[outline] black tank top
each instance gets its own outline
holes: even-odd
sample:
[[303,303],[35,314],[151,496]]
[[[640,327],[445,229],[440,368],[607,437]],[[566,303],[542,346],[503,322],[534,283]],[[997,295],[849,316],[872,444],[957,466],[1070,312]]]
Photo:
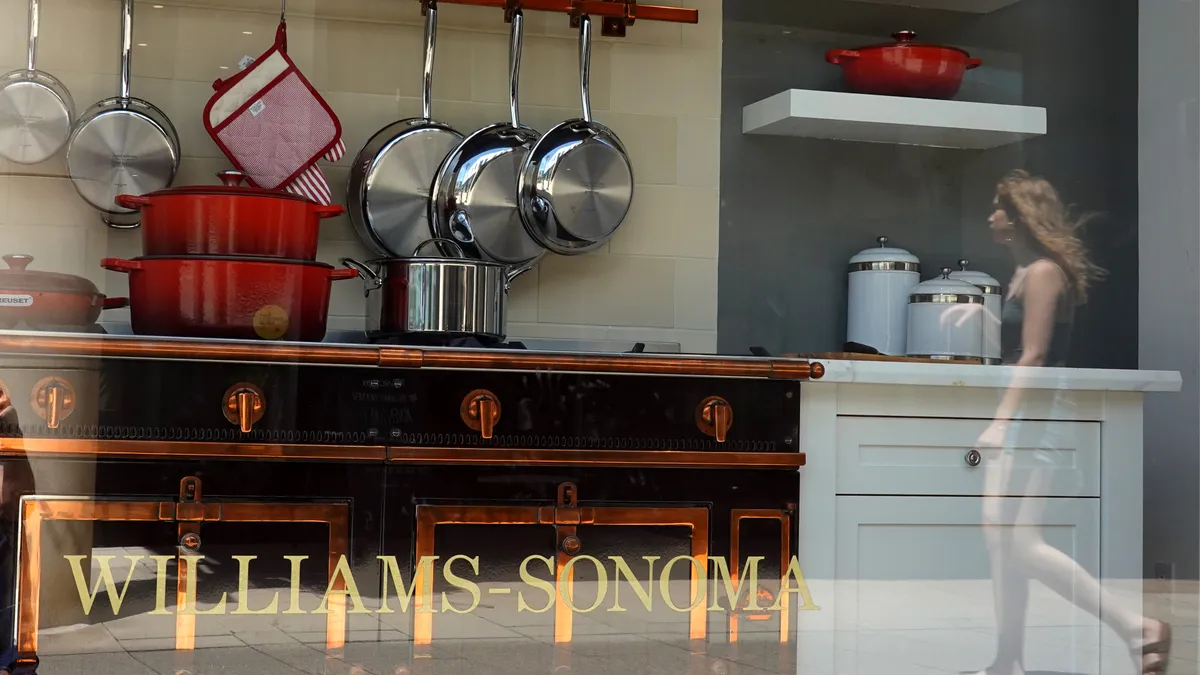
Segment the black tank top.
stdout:
[[[1056,320],[1048,351],[1045,365],[1049,367],[1062,367],[1066,365],[1070,349],[1075,313],[1075,305],[1069,284],[1069,280],[1055,262],[1045,259],[1053,264],[1067,283],[1067,289],[1060,295],[1056,309]],[[1023,351],[1024,289],[1005,300],[1001,315],[1001,333],[1002,361],[1006,364],[1015,364],[1021,358]]]

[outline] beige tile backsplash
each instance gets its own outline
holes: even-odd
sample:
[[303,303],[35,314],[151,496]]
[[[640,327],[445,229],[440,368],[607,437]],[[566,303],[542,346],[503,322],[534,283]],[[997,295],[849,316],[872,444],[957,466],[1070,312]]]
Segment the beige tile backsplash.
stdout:
[[[623,40],[602,38],[594,45],[591,96],[596,119],[611,126],[629,147],[637,180],[634,209],[609,246],[580,258],[551,256],[512,284],[509,314],[510,336],[679,342],[686,352],[711,352],[716,346],[721,0],[675,0],[702,11],[698,27],[639,21]],[[323,165],[337,196],[343,193],[354,154],[373,133],[394,120],[419,114],[421,17],[416,0],[292,0],[289,4],[289,53],[339,115],[349,153],[337,166]],[[162,107],[178,128],[185,157],[176,184],[212,183],[227,163],[202,127],[201,115],[215,80],[233,75],[242,56],[259,54],[271,44],[277,22],[274,0],[138,0],[136,13],[133,93]],[[140,255],[139,233],[110,230],[73,192],[61,156],[38,166],[0,165],[0,252],[27,252],[37,257],[34,268],[79,274],[93,279],[111,296],[125,293],[126,277],[99,269],[100,257]],[[507,118],[507,29],[496,9],[442,5],[433,116],[465,133]],[[80,112],[117,91],[119,6],[118,0],[44,1],[38,66],[65,81]],[[579,115],[577,36],[565,16],[529,12],[521,84],[522,122],[544,132],[563,119]],[[0,69],[23,67],[27,0],[0,0]],[[368,256],[348,218],[325,221],[319,258],[331,263],[344,256]],[[352,280],[335,285],[329,326],[341,330],[361,328],[364,309],[362,285]]]

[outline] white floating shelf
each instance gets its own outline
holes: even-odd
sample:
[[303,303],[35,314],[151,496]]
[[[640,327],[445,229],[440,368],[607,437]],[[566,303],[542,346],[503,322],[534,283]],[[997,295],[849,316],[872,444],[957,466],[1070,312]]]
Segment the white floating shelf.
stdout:
[[787,136],[963,149],[990,149],[1046,134],[1047,116],[1045,108],[956,101],[937,100],[792,89],[745,107],[743,111],[743,130],[744,134]]
[[955,11],[982,14],[986,14],[1015,3],[1020,0],[855,0],[861,2],[867,2],[879,4],[901,5],[920,8]]

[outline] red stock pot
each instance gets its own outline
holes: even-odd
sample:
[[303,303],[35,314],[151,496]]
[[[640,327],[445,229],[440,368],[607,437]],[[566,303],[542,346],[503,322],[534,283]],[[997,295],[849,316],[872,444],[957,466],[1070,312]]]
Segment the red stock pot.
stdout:
[[134,334],[203,338],[320,341],[325,336],[332,281],[356,278],[359,272],[312,261],[222,256],[200,256],[184,258],[147,256],[130,260],[107,258],[100,264],[106,269],[129,274],[131,325]]
[[245,174],[239,171],[223,171],[218,174],[224,186],[191,186],[162,190],[141,196],[124,194],[115,198],[121,208],[141,211],[143,252],[147,256],[231,255],[281,258],[312,261],[316,258],[320,220],[343,214],[344,208],[338,205],[324,206],[298,195],[240,186]]
[[842,67],[844,79],[849,89],[859,93],[942,99],[952,99],[959,91],[966,71],[982,65],[982,61],[959,48],[917,42],[914,31],[903,31],[893,34],[896,42],[869,46],[851,50],[832,50],[825,55],[828,62]]
[[10,254],[2,257],[9,269],[0,270],[0,328],[14,328],[27,327],[33,329],[68,328],[86,327],[95,323],[103,309],[113,309],[128,306],[127,298],[106,298],[90,280],[74,275],[30,270],[26,269],[33,260],[33,256]]

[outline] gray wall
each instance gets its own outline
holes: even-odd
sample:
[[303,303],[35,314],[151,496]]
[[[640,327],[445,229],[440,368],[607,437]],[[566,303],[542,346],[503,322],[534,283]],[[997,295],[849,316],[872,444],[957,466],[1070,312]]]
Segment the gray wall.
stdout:
[[[858,3],[809,0],[760,0],[725,4],[719,307],[719,349],[724,353],[743,353],[751,346],[763,346],[775,353],[837,351],[844,341],[846,302],[845,264],[849,257],[883,233],[921,258],[927,275],[963,256],[1003,281],[1012,274],[1006,252],[991,242],[985,224],[996,179],[1015,167],[1048,176],[1071,202],[1106,215],[1088,230],[1095,257],[1113,273],[1080,316],[1072,363],[1079,366],[1136,367],[1137,354],[1136,313],[1137,298],[1136,42],[1126,29],[1136,18],[1136,0],[1027,0],[987,16]],[[1050,133],[1046,138],[984,152],[950,150],[742,135],[742,106],[790,88],[840,90],[840,70],[823,62],[826,49],[879,42],[900,27],[916,30],[922,40],[962,45],[985,60],[985,67],[971,72],[959,99],[1045,106],[1049,111]]]
[[1145,420],[1146,464],[1144,477],[1146,490],[1145,525],[1148,573],[1155,561],[1176,562],[1178,577],[1197,579],[1200,520],[1200,501],[1198,497],[1200,430],[1200,278],[1196,265],[1200,251],[1200,146],[1197,98],[1200,93],[1200,13],[1195,0],[1142,0],[1140,22],[1140,224],[1140,362],[1141,368],[1179,370],[1183,375],[1182,393],[1148,395]]

